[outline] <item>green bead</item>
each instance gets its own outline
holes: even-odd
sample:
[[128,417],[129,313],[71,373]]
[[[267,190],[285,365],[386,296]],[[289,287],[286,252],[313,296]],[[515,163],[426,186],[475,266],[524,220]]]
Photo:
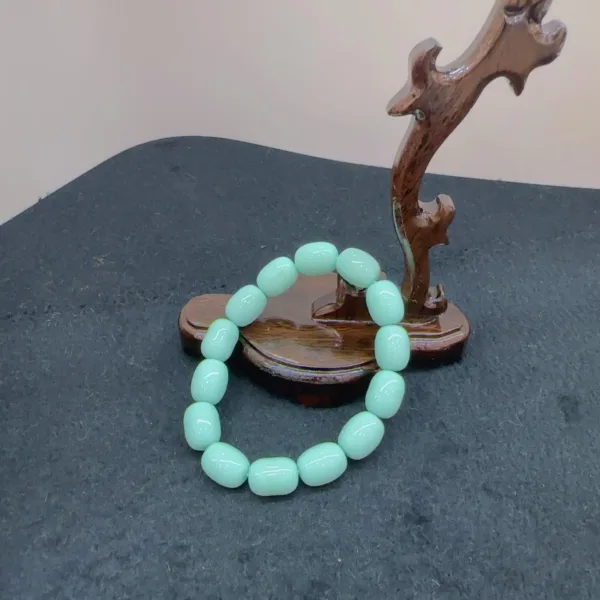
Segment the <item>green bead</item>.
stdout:
[[257,285],[264,294],[268,297],[272,297],[280,295],[293,286],[296,281],[298,276],[298,272],[293,261],[287,257],[279,257],[268,263],[259,273],[257,277]]
[[360,460],[371,454],[378,446],[383,438],[385,428],[383,422],[375,415],[367,411],[364,411],[357,414],[347,421],[340,433],[338,439],[338,443],[348,457],[354,460]]
[[229,359],[239,339],[239,329],[231,320],[220,318],[212,322],[205,334],[201,344],[201,349],[202,355],[206,358],[210,358],[224,362]]
[[369,313],[372,319],[377,325],[382,326],[399,324],[402,320],[404,316],[404,303],[398,287],[390,281],[384,280],[380,280],[369,286],[366,292],[366,302]]
[[340,477],[345,471],[347,467],[347,456],[338,444],[331,442],[325,442],[311,447],[301,454],[297,461],[298,468],[300,477],[305,484],[312,487],[321,486],[330,483]]
[[388,419],[395,415],[399,410],[403,400],[405,392],[405,382],[403,376],[393,371],[380,370],[372,378],[366,393],[365,404],[367,410],[372,413],[383,419]]
[[259,496],[281,496],[290,494],[297,488],[299,481],[298,469],[295,461],[290,458],[284,457],[270,457],[258,459],[250,465],[248,476],[248,483],[250,488],[253,493]]
[[378,280],[381,273],[380,267],[377,261],[369,254],[361,250],[354,248],[348,248],[341,253],[338,258],[336,268],[340,276],[348,283],[359,289],[365,289]]
[[338,250],[333,244],[326,242],[313,242],[302,246],[295,252],[294,261],[298,272],[302,274],[311,276],[324,275],[335,271],[338,257]]
[[255,321],[263,312],[267,304],[267,298],[263,292],[255,285],[247,285],[238,290],[228,301],[225,308],[225,314],[227,318],[239,327],[244,327]]
[[212,444],[219,441],[221,436],[221,429],[219,415],[214,405],[206,402],[195,402],[186,409],[183,420],[184,434],[186,440],[188,444],[193,450],[204,451]]
[[389,325],[380,328],[375,337],[375,358],[380,370],[400,371],[404,369],[408,364],[410,356],[410,340],[406,331],[403,327],[396,325]]
[[191,383],[191,395],[194,400],[198,402],[208,402],[214,405],[218,404],[225,394],[228,384],[228,367],[221,361],[213,359],[204,359],[199,363],[194,372]]
[[208,477],[220,485],[231,489],[240,487],[247,479],[249,468],[249,461],[243,453],[233,446],[223,442],[216,442],[208,447],[202,456],[201,461],[201,465],[203,470]]

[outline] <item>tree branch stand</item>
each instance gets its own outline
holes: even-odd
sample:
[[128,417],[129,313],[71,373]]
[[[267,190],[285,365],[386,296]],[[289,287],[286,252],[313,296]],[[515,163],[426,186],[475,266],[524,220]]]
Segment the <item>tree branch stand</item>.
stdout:
[[[522,94],[528,76],[535,68],[550,63],[560,54],[566,38],[566,27],[560,22],[542,23],[552,0],[497,0],[485,25],[469,49],[458,60],[443,68],[438,68],[435,61],[443,48],[431,38],[416,46],[409,58],[409,76],[406,85],[389,103],[387,111],[390,116],[413,116],[391,171],[391,199],[394,225],[405,257],[404,274],[401,290],[407,310],[403,324],[411,339],[412,362],[439,364],[461,359],[470,331],[469,323],[461,311],[447,300],[442,285],[430,286],[429,253],[434,246],[448,243],[447,230],[454,217],[455,207],[449,196],[441,195],[428,203],[418,199],[421,183],[431,160],[443,143],[467,115],[488,83],[501,76],[508,79],[516,95]],[[309,406],[330,406],[351,400],[366,387],[369,375],[376,371],[373,344],[377,327],[369,318],[363,291],[354,289],[335,274],[314,277],[300,276],[292,289],[278,297],[269,299],[265,312],[256,322],[240,331],[242,362],[265,385]],[[190,299],[179,315],[180,340],[185,351],[200,357],[200,343],[207,328],[214,319],[223,316],[228,294],[208,294]]]

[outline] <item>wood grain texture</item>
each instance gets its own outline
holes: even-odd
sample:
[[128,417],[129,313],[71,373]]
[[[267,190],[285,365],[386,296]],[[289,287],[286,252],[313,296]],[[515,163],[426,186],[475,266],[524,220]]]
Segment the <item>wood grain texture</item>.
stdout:
[[[517,95],[522,93],[528,76],[535,68],[554,61],[565,43],[566,27],[560,22],[542,23],[552,0],[497,0],[482,30],[468,50],[446,68],[437,68],[436,61],[443,48],[432,38],[417,45],[409,57],[409,81],[387,106],[388,114],[394,116],[413,115],[413,120],[398,151],[391,173],[391,196],[394,224],[404,253],[405,267],[401,290],[406,305],[405,326],[411,341],[411,362],[446,362],[460,358],[470,333],[469,323],[459,309],[447,301],[442,285],[430,286],[429,252],[435,246],[448,243],[448,228],[454,217],[455,207],[450,197],[441,194],[432,202],[421,202],[419,196],[422,181],[432,157],[469,112],[488,83],[499,77],[506,77]],[[375,371],[374,339],[377,328],[368,315],[364,291],[354,289],[335,274],[318,277],[300,277],[293,288],[278,298],[270,298],[264,313],[255,323],[241,330],[240,340],[243,355],[263,376],[263,384],[287,384],[286,390],[299,401],[312,406],[328,406],[352,399],[366,377]],[[228,295],[205,295],[191,300],[180,313],[179,326],[181,342],[186,351],[199,356],[201,340],[210,323],[223,315]]]
[[[374,339],[378,326],[369,318],[363,291],[349,289],[346,283],[334,274],[315,277],[300,276],[294,287],[279,297],[269,298],[265,311],[254,323],[240,330],[240,344],[243,356],[270,377],[296,384],[287,386],[287,394],[306,404],[328,406],[338,403],[339,398],[352,399],[348,386],[353,386],[361,392],[360,381],[377,370],[374,358]],[[416,324],[409,322],[403,323],[411,339],[412,362],[451,361],[459,358],[469,334],[469,326],[463,314],[450,304],[448,310]],[[179,316],[179,329],[182,345],[189,354],[200,358],[200,343],[212,320],[224,315],[225,306],[230,296],[225,294],[209,294],[194,298],[185,305]],[[309,385],[315,386],[315,390],[307,391]]]
[[405,85],[388,104],[387,111],[390,116],[413,115],[413,120],[400,146],[392,169],[391,186],[392,205],[396,228],[405,255],[405,274],[401,289],[405,298],[408,318],[418,319],[422,315],[443,314],[448,304],[442,285],[430,286],[429,251],[435,246],[448,243],[447,231],[455,213],[454,203],[448,195],[440,195],[431,202],[420,201],[419,196],[422,180],[433,157],[444,142],[468,114],[487,85],[497,77],[507,77],[516,95],[523,92],[528,77],[535,68],[550,63],[561,53],[566,37],[566,27],[558,21],[541,24],[553,0],[497,0],[479,35],[465,53],[445,68],[437,68],[436,61],[443,47],[436,40],[428,39],[416,46],[409,57],[409,78]]

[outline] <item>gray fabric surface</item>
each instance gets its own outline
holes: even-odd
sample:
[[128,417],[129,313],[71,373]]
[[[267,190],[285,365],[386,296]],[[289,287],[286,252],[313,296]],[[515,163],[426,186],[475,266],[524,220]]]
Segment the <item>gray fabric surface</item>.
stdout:
[[[449,192],[458,208],[450,233],[451,245],[434,252],[434,277],[468,316],[474,330],[463,362],[449,367],[407,371],[407,396],[402,412],[388,424],[384,441],[374,456],[351,467],[339,482],[319,490],[301,487],[292,497],[273,501],[256,498],[246,488],[224,491],[202,475],[198,455],[186,449],[181,424],[195,362],[181,352],[176,325],[178,312],[189,298],[202,292],[231,291],[252,280],[260,267],[276,255],[293,253],[299,244],[319,238],[372,251],[392,279],[401,277],[402,257],[389,216],[388,171],[326,161],[230,141],[184,137],[142,145],[110,159],[0,228],[0,598],[5,599],[325,599],[583,599],[600,597],[600,442],[599,363],[600,195],[596,192],[429,176],[422,197]],[[221,407],[224,438],[254,457],[273,454],[297,455],[314,442],[331,439],[360,403],[333,410],[308,410],[273,396],[236,373]]]

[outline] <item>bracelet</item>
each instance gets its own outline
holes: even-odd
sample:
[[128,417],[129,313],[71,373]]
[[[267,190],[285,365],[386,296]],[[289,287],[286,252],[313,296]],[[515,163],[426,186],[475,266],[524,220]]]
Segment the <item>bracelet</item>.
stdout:
[[[404,378],[398,373],[407,366],[410,356],[410,341],[406,330],[399,325],[404,317],[404,303],[397,286],[387,280],[380,280],[381,269],[377,261],[369,254],[356,248],[349,248],[339,253],[335,246],[327,242],[314,242],[302,246],[296,251],[293,262],[289,257],[279,257],[267,264],[258,274],[255,285],[245,285],[229,298],[225,308],[225,316],[212,322],[208,328],[201,344],[202,359],[195,369],[191,383],[191,395],[194,402],[185,409],[183,420],[184,437],[191,449],[202,452],[201,467],[208,477],[225,488],[238,488],[247,481],[252,492],[259,496],[281,496],[295,492],[300,480],[306,485],[313,487],[325,485],[338,479],[347,469],[349,459],[360,460],[368,456],[379,446],[384,434],[384,419],[389,419],[397,413],[403,401],[405,390]],[[365,396],[365,410],[351,417],[341,429],[336,443],[330,441],[317,444],[304,452],[295,460],[285,456],[260,458],[251,463],[240,450],[221,440],[221,425],[216,406],[224,397],[228,384],[229,374],[226,364],[239,340],[239,328],[247,326],[257,319],[265,309],[268,297],[278,296],[294,285],[299,274],[312,276],[328,274],[335,271],[355,289],[366,290],[366,304],[372,320],[379,326],[374,343],[375,359],[379,369],[371,379]]]

